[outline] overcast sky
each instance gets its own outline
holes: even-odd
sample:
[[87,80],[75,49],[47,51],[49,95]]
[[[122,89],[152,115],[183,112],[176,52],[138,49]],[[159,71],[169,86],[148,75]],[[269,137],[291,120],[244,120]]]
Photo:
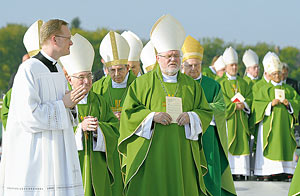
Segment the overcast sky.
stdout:
[[209,37],[211,38],[216,37],[221,38],[226,42],[234,41],[240,43],[254,45],[258,42],[264,42],[277,45],[281,47],[290,46],[294,46],[300,48],[300,0],[218,0],[197,0],[193,1],[189,0],[182,1],[156,0],[149,1],[141,0],[76,0],[70,1],[62,0],[40,1],[34,0],[21,1],[19,0],[1,0],[0,13],[0,27],[4,27],[8,23],[18,23],[29,25],[39,19],[46,21],[53,18],[59,18],[71,22],[73,18],[79,17],[81,23],[81,27],[86,30],[95,30],[98,28],[105,27],[114,30],[120,29],[127,30],[131,30],[143,39],[149,39],[149,33],[153,24],[162,15],[168,13],[172,15],[180,21],[184,27],[187,34],[197,38]]

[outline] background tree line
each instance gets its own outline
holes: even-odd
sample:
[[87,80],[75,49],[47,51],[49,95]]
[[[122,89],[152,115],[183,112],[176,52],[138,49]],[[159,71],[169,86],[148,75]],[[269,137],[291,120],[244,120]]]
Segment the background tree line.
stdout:
[[[290,77],[295,79],[300,78],[300,53],[298,48],[290,47],[279,48],[274,45],[265,43],[258,43],[255,45],[246,45],[242,43],[226,42],[219,38],[202,38],[198,39],[204,48],[203,66],[209,66],[213,57],[216,55],[221,55],[225,49],[227,47],[231,45],[235,48],[239,56],[239,71],[240,75],[244,74],[245,67],[242,62],[242,56],[246,50],[250,48],[258,54],[260,63],[261,73],[263,69],[262,62],[263,57],[269,50],[277,53],[282,61],[288,63],[290,70]],[[23,37],[28,27],[21,24],[8,24],[4,27],[0,28],[0,96],[8,90],[9,82],[11,77],[17,70],[23,55],[27,52],[23,44]],[[94,31],[89,31],[85,30],[80,27],[80,20],[77,16],[70,24],[72,34],[79,33],[88,39],[94,47],[95,53],[95,57],[93,69],[94,73],[102,70],[102,65],[100,60],[99,49],[100,44],[103,38],[110,30],[106,28],[99,28]],[[147,43],[148,40],[143,40],[143,44]],[[122,29],[117,31],[121,33]]]

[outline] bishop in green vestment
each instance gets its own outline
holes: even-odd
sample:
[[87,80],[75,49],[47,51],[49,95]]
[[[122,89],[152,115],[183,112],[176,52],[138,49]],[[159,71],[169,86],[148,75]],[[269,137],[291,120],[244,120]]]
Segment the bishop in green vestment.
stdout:
[[228,156],[232,174],[237,175],[250,175],[250,166],[249,153],[250,155],[249,145],[250,133],[248,125],[248,115],[250,114],[250,110],[252,101],[252,94],[251,90],[248,85],[241,77],[237,76],[238,66],[237,64],[238,58],[236,51],[231,47],[230,47],[225,50],[223,56],[224,62],[226,65],[226,73],[224,77],[219,80],[223,94],[226,106],[226,120],[228,140],[228,149],[229,153]]
[[5,130],[6,126],[6,124],[8,116],[9,108],[11,97],[11,93],[12,89],[10,89],[5,95],[3,101],[2,107],[1,110],[1,118],[4,130]]
[[92,46],[85,38],[78,34],[75,34],[71,39],[73,43],[68,56],[60,58],[68,75],[69,84],[75,89],[83,85],[88,93],[77,105],[79,124],[75,128],[74,126],[76,143],[78,152],[82,176],[84,191],[84,196],[119,196],[123,195],[123,185],[121,171],[121,166],[119,156],[117,149],[117,143],[119,136],[118,127],[119,129],[119,122],[111,110],[109,105],[102,96],[91,91],[93,75],[91,71],[94,58],[94,51]]
[[247,50],[246,50],[244,54],[242,59],[245,66],[246,66],[245,75],[243,79],[246,81],[249,86],[249,87],[253,88],[252,87],[258,80],[260,66],[259,68],[259,59],[257,55],[253,50],[249,49]]
[[208,173],[204,177],[206,187],[209,194],[214,196],[229,195],[236,195],[232,176],[227,158],[228,154],[228,149],[225,119],[225,104],[220,84],[214,80],[206,76],[203,76],[201,70],[202,68],[203,48],[199,42],[191,36],[187,36],[182,48],[183,58],[182,69],[186,75],[191,76],[195,80],[200,83],[204,91],[207,100],[214,114],[214,117],[208,128],[204,134],[202,139],[203,147],[208,167]]
[[293,174],[295,169],[296,164],[294,158],[296,148],[296,144],[294,132],[294,124],[298,117],[300,97],[294,89],[288,85],[281,82],[281,75],[282,65],[277,55],[273,53],[273,54],[266,57],[266,62],[270,68],[268,72],[271,77],[270,83],[260,88],[258,92],[254,94],[254,100],[253,104],[255,119],[255,123],[259,124],[257,140],[255,167],[254,174],[257,175],[267,175],[284,173]]

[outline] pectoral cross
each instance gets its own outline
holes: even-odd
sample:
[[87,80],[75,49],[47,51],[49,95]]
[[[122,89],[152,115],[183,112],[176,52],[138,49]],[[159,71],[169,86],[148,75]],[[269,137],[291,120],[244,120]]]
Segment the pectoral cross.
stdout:
[[111,107],[112,111],[115,112],[121,112],[122,110],[121,104],[121,100],[115,100],[115,107]]

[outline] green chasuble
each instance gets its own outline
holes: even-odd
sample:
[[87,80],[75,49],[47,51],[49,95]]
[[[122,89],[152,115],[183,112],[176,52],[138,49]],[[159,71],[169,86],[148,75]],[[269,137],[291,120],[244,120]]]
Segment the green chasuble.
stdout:
[[153,132],[150,140],[138,136],[134,133],[147,116],[152,112],[166,112],[166,93],[182,98],[182,112],[195,112],[201,120],[203,133],[207,129],[212,118],[212,112],[206,100],[203,90],[199,84],[190,77],[178,72],[177,83],[164,83],[159,65],[155,70],[139,77],[132,84],[129,88],[123,107],[121,117],[119,146],[119,150],[126,159],[126,165],[123,165],[122,171],[126,173],[125,182],[125,190],[127,196],[151,196],[155,195],[174,196],[191,196],[206,195],[206,189],[203,178],[207,171],[205,156],[201,144],[202,134],[199,135],[199,141],[195,141],[186,139],[185,128],[174,123],[166,126],[159,124],[153,123]]
[[253,80],[249,77],[246,75],[242,78],[247,82],[248,86],[252,88],[255,83],[259,81],[258,79]]
[[130,70],[127,82],[127,87],[125,88],[112,88],[112,80],[110,76],[108,75],[104,78],[97,81],[93,84],[92,91],[103,96],[106,101],[110,106],[113,112],[120,112],[122,111],[122,107],[124,102],[127,91],[127,90],[130,85],[136,78],[136,77]]
[[228,155],[228,148],[226,131],[225,114],[225,104],[223,96],[221,89],[220,84],[214,80],[206,76],[202,76],[201,79],[197,80],[201,85],[204,91],[207,100],[213,112],[215,119],[216,125],[217,127],[210,125],[204,134],[202,139],[203,147],[208,167],[208,173],[204,176],[205,184],[207,188],[210,195],[217,196],[236,195],[235,189],[227,157]]
[[202,71],[202,73],[203,75],[213,79],[215,79],[216,75],[217,74],[213,73],[213,71],[208,67],[204,67]]
[[12,89],[10,89],[6,94],[3,100],[3,102],[1,112],[1,118],[3,125],[5,131],[8,116],[9,108],[10,104],[11,96]]
[[93,138],[93,135],[90,131],[87,135],[83,134],[83,150],[78,151],[84,187],[85,196],[122,196],[123,187],[119,154],[117,150],[117,143],[119,135],[118,129],[119,127],[119,122],[112,112],[109,105],[106,102],[103,97],[96,94],[90,91],[87,100],[87,104],[78,104],[79,120],[81,123],[85,116],[90,116],[97,117],[99,122],[99,127],[103,134],[105,142],[105,152],[93,151],[93,139],[96,143],[96,138]]
[[248,85],[241,77],[237,76],[235,80],[229,80],[226,74],[220,79],[218,80],[220,83],[224,98],[226,106],[226,110],[225,115],[227,121],[228,139],[228,146],[229,152],[233,155],[249,155],[250,151],[249,150],[249,143],[250,133],[248,125],[248,115],[242,110],[237,110],[235,103],[231,102],[231,98],[238,92],[245,98],[245,101],[251,109],[252,97],[252,92]]
[[[254,101],[253,103],[255,119],[255,123],[258,124],[263,120],[263,153],[264,157],[272,160],[281,161],[292,161],[294,153],[296,149],[296,142],[294,132],[294,123],[298,116],[300,104],[300,98],[296,91],[290,86],[286,84],[275,86],[270,83],[261,88],[259,91],[254,94]],[[271,114],[270,116],[265,116],[265,111],[267,107],[270,102],[275,99],[275,89],[281,89],[285,91],[285,97],[290,103],[293,109],[293,114],[289,114],[288,110],[284,104],[280,104],[272,107]]]
[[289,191],[288,196],[296,196],[300,195],[300,185],[299,187],[300,179],[300,163],[299,160],[295,171],[293,177],[290,187]]

